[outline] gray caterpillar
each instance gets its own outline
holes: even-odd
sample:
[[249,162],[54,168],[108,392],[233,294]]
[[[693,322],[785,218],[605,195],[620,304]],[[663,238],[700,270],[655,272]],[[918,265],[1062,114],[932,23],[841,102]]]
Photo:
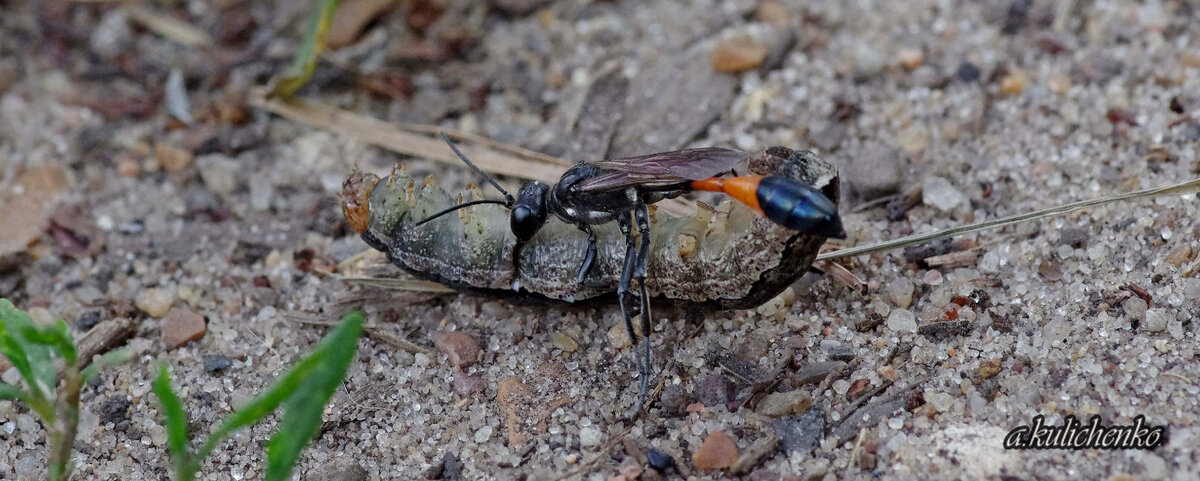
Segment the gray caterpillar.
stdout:
[[[346,219],[370,246],[385,253],[392,263],[417,276],[461,289],[504,295],[531,295],[572,302],[616,293],[625,249],[624,236],[613,222],[593,227],[598,240],[595,262],[581,283],[575,279],[586,252],[588,236],[572,225],[552,218],[522,247],[519,267],[515,273],[512,255],[517,239],[510,230],[508,208],[497,205],[475,205],[415,227],[422,219],[456,205],[455,200],[429,178],[420,183],[399,168],[383,179],[370,174],[353,173],[345,182],[341,201]],[[650,211],[651,248],[648,261],[646,287],[654,300],[684,307],[739,309],[756,307],[776,296],[808,270],[825,238],[781,227],[740,203],[726,201],[714,208],[699,202],[696,214],[676,218],[654,210]],[[829,199],[839,199],[837,170],[811,152],[774,147],[749,155],[749,173],[790,178],[816,188]],[[473,187],[468,195],[482,199],[481,191]]]

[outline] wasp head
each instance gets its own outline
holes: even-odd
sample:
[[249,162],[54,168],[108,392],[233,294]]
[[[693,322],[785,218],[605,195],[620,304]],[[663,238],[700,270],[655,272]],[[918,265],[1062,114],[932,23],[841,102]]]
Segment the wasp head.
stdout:
[[549,192],[549,185],[538,181],[531,181],[524,184],[518,193],[517,199],[511,210],[510,222],[511,230],[520,242],[524,242],[532,238],[541,227],[545,224],[547,217],[546,199]]

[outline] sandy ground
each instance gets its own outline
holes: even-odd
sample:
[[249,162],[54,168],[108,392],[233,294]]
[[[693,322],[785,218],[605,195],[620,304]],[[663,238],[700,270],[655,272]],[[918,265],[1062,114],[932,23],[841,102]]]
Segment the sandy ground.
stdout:
[[[614,305],[525,304],[464,294],[430,298],[347,286],[310,267],[366,248],[340,218],[335,193],[354,164],[384,173],[395,161],[454,183],[468,178],[463,171],[406,158],[245,107],[244,94],[283,66],[299,35],[303,7],[255,2],[187,2],[171,12],[215,36],[217,46],[200,50],[166,40],[109,5],[17,4],[0,21],[0,187],[15,194],[20,174],[44,167],[62,175],[56,213],[28,221],[44,228],[39,243],[3,263],[0,294],[43,317],[61,317],[79,328],[122,315],[135,318],[139,330],[127,345],[137,356],[85,390],[76,479],[167,479],[166,434],[149,384],[155,364],[168,362],[197,432],[202,433],[269,382],[325,332],[296,320],[328,320],[359,305],[380,328],[430,350],[415,354],[367,337],[319,437],[301,459],[298,479],[415,479],[453,455],[441,478],[549,480],[580,468],[586,480],[617,476],[776,479],[1193,479],[1200,475],[1200,377],[1198,351],[1200,205],[1193,195],[1114,205],[917,249],[865,256],[847,266],[870,287],[864,296],[813,273],[797,283],[782,310],[663,314],[652,343],[665,391],[646,417],[628,426],[622,419],[635,401],[633,357],[608,336],[620,318]],[[700,98],[675,99],[677,106],[635,102],[658,117],[626,112],[609,153],[690,145],[812,148],[839,165],[852,193],[842,201],[850,243],[861,244],[1108,194],[1189,180],[1200,171],[1200,10],[1184,1],[796,1],[594,2],[536,3],[530,14],[500,12],[478,2],[452,1],[424,38],[451,45],[458,34],[474,40],[447,59],[421,57],[420,42],[398,7],[367,28],[361,41],[329,57],[360,76],[325,64],[302,95],[389,120],[439,123],[556,154],[572,153],[570,120],[598,72],[613,65],[632,78],[629,95],[669,98],[677,82],[650,83],[638,74],[690,57],[718,103],[707,119]],[[1144,450],[1003,450],[1004,434],[1040,414],[1056,425],[1068,414],[1126,426],[1137,414],[1170,433],[1165,446]],[[0,401],[0,479],[39,479],[44,471],[44,431],[26,406]],[[263,445],[275,428],[273,418],[228,440],[205,464],[203,480],[261,478]],[[712,73],[708,57],[715,43],[741,32],[767,36],[779,57],[736,77]],[[170,295],[171,306],[207,318],[205,337],[173,350],[162,340],[162,317],[131,307],[138,295],[155,288]],[[743,455],[765,446],[762,457],[747,456],[744,474],[695,468],[692,453],[715,431],[724,431]],[[460,371],[433,348],[435,332],[467,332],[483,348],[482,360]],[[171,120],[160,98],[172,68],[183,71],[196,120],[188,127]],[[913,208],[855,205],[896,191],[913,194]],[[650,470],[645,457],[650,449],[673,456],[681,473]],[[951,266],[928,267],[925,257],[973,249],[978,255]]]

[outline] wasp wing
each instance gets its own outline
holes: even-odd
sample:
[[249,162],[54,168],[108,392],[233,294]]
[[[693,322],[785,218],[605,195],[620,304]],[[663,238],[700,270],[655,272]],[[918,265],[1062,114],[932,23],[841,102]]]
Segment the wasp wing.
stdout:
[[747,158],[743,151],[725,148],[699,148],[630,157],[594,161],[584,163],[589,166],[606,171],[578,183],[577,187],[582,191],[599,191],[612,190],[633,186],[662,186],[723,175]]

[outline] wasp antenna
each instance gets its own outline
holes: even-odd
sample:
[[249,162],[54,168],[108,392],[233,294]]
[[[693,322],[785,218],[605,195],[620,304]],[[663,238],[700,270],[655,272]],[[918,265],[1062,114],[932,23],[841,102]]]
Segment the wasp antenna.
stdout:
[[493,179],[490,175],[483,171],[474,164],[463,154],[459,150],[456,146],[444,132],[438,132],[441,137],[450,147],[457,156],[472,169],[505,196],[507,204],[506,205],[510,207],[515,204],[515,199]]
[[417,227],[442,216],[463,208],[475,205],[486,204],[492,204],[503,205],[508,207],[512,204],[506,201],[486,199],[484,200],[479,200],[462,203],[438,212],[423,219],[414,224],[413,227]]

